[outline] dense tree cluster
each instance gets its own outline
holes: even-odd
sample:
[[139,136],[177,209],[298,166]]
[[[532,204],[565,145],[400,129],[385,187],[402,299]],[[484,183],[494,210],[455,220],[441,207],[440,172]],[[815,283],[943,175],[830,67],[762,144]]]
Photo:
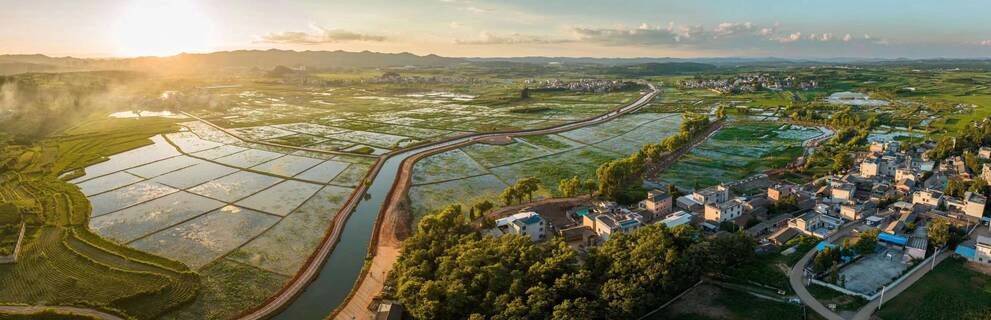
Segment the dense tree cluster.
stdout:
[[596,190],[597,186],[594,180],[590,179],[581,180],[578,176],[574,176],[571,178],[561,180],[558,185],[558,191],[566,197],[573,197],[582,194],[591,194]]
[[950,179],[947,184],[944,190],[944,194],[956,197],[963,197],[966,192],[976,192],[984,195],[988,195],[989,187],[987,183],[984,179],[963,180],[957,179]]
[[726,271],[753,259],[755,243],[747,235],[735,234],[709,239],[702,238],[698,231],[688,226],[669,229],[662,225],[651,225],[632,232],[615,234],[601,246],[592,248],[584,257],[559,239],[537,244],[522,236],[508,235],[496,237],[482,235],[468,226],[459,206],[451,206],[442,211],[424,218],[413,236],[404,241],[400,257],[388,279],[386,294],[402,303],[414,318],[421,319],[624,319],[635,318],[660,305],[696,282],[703,273]]
[[983,146],[991,145],[991,120],[985,119],[978,122],[974,122],[963,127],[957,134],[944,137],[937,145],[936,147],[929,151],[929,157],[939,160],[944,159],[950,156],[962,154],[966,150],[973,150]]

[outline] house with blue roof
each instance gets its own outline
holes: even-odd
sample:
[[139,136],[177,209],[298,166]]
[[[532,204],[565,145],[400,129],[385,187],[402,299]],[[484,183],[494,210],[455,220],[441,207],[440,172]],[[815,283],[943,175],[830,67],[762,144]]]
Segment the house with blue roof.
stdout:
[[538,241],[546,239],[547,222],[537,213],[532,211],[518,213],[507,217],[496,220],[496,226],[489,234],[514,234],[527,236],[534,241]]

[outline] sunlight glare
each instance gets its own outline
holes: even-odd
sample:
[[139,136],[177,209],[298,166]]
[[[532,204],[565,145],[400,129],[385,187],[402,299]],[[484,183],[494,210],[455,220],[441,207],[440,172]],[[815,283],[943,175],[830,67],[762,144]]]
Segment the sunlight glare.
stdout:
[[213,46],[213,34],[212,21],[193,2],[186,0],[167,0],[163,1],[134,1],[124,10],[115,28],[118,54],[132,56],[161,56],[172,55],[184,52],[206,52],[211,50]]

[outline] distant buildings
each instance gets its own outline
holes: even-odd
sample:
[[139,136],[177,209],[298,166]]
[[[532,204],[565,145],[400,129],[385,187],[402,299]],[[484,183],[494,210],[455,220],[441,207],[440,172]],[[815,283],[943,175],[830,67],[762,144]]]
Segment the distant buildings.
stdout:
[[777,91],[788,88],[800,89],[805,90],[816,88],[820,85],[816,80],[800,80],[793,76],[778,77],[762,73],[760,74],[743,74],[724,79],[716,78],[712,78],[706,79],[702,78],[688,79],[680,81],[679,85],[684,88],[697,89],[708,89],[722,94],[737,93],[750,93],[765,89]]

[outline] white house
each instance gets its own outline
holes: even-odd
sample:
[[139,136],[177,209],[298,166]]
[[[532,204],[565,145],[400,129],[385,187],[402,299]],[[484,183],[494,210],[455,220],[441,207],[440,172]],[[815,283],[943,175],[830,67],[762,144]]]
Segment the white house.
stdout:
[[731,199],[731,200],[716,204],[716,203],[705,204],[704,214],[705,220],[718,222],[722,222],[735,219],[741,216],[743,211],[743,201],[739,199]]
[[496,228],[503,233],[510,234],[514,234],[528,236],[532,241],[537,241],[546,239],[546,222],[538,213],[530,211],[518,213],[504,218],[496,220]]

